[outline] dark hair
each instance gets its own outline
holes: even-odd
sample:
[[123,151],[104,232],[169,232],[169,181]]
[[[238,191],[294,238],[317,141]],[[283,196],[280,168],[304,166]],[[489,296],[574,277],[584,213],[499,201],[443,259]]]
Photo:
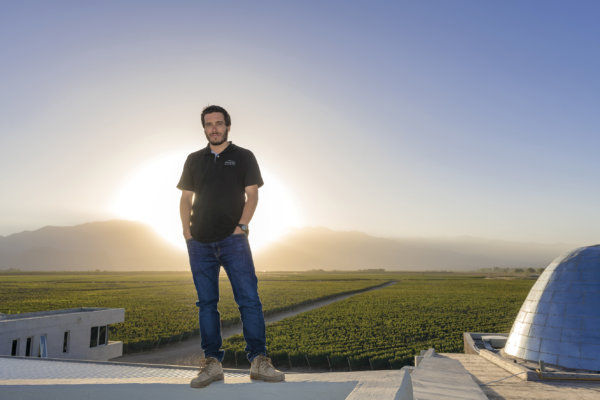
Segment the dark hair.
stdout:
[[201,117],[202,126],[204,126],[205,122],[205,115],[210,113],[219,112],[223,114],[225,121],[225,125],[230,127],[231,123],[231,119],[229,113],[222,107],[215,105],[210,105],[206,107],[205,107],[202,112]]

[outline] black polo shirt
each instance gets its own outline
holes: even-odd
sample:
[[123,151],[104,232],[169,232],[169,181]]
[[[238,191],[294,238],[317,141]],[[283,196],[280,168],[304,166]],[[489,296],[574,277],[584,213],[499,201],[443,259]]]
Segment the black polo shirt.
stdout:
[[263,182],[257,161],[252,152],[231,143],[218,155],[212,153],[209,145],[205,148],[191,154],[187,157],[181,177],[177,187],[182,190],[194,191],[194,197],[191,220],[191,232],[194,239],[205,243],[220,241],[232,234],[240,220],[245,202],[245,187],[253,185],[263,186]]

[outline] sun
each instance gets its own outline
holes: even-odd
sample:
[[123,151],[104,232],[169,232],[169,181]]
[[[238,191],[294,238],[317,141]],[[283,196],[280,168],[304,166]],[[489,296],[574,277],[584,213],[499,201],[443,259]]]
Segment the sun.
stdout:
[[[154,228],[156,232],[174,246],[185,249],[179,214],[179,200],[181,192],[176,188],[187,154],[186,152],[175,152],[161,155],[141,165],[125,177],[115,194],[108,211],[120,218],[143,222]],[[250,225],[250,241],[252,249],[258,252],[270,243],[278,239],[292,228],[301,226],[302,219],[299,208],[296,204],[292,195],[279,178],[270,173],[265,167],[261,165],[261,171],[265,185],[259,189],[259,204]]]

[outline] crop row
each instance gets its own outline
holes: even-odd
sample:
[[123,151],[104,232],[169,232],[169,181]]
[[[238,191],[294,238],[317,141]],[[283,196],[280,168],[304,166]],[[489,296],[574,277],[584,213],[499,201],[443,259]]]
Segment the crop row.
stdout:
[[[133,351],[188,337],[198,333],[196,294],[190,274],[178,272],[155,273],[82,273],[0,274],[0,311],[7,314],[82,307],[112,307],[125,308],[125,322],[111,326],[110,335],[112,340],[124,341],[126,351]],[[265,314],[271,313],[338,294],[362,289],[384,283],[385,279],[381,277],[370,278],[355,274],[260,274],[259,279],[259,290]],[[228,280],[224,276],[220,282],[220,299],[219,308],[224,326],[237,320],[239,315]]]
[[[509,280],[497,280],[472,277],[436,279],[424,276],[400,280],[396,285],[357,295],[345,300],[286,319],[267,326],[267,338],[270,354],[275,364],[282,366],[340,368],[394,368],[409,364],[418,351],[432,347],[441,352],[461,352],[463,347],[462,332],[508,332],[521,305],[534,281],[521,279]],[[243,338],[239,334],[225,341],[224,348],[231,354],[241,353],[244,346]]]

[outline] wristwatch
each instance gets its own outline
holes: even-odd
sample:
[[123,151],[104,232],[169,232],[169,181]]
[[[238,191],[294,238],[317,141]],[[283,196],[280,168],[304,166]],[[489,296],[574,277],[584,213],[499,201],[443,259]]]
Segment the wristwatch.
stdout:
[[244,224],[239,224],[236,226],[240,227],[241,230],[247,235],[249,234],[249,230],[248,225]]

